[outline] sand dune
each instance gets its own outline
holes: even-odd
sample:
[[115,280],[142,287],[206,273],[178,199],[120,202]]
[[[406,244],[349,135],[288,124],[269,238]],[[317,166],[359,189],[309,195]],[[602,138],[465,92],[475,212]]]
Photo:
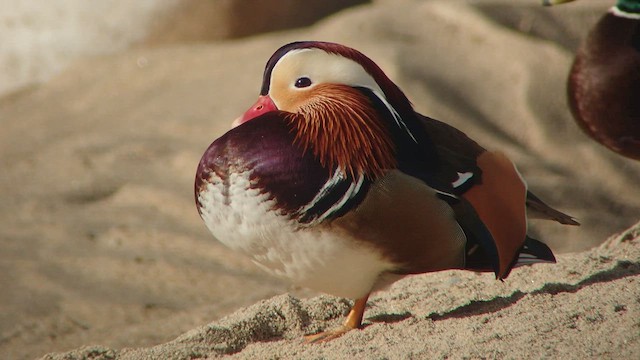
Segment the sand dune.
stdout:
[[[0,358],[22,359],[99,343],[111,352],[126,357],[175,350],[175,355],[235,353],[239,356],[339,357],[347,353],[357,356],[439,357],[513,357],[526,356],[623,357],[638,351],[637,240],[560,257],[560,264],[516,271],[505,285],[468,273],[449,272],[412,278],[373,298],[367,328],[327,345],[304,347],[295,339],[339,320],[349,303],[324,297],[271,278],[212,239],[196,213],[192,191],[195,168],[202,152],[256,98],[265,61],[278,46],[297,39],[333,40],[359,49],[372,57],[407,94],[419,111],[457,126],[489,148],[501,148],[513,158],[535,192],[551,204],[577,217],[584,224],[579,228],[532,222],[530,232],[560,252],[584,251],[636,223],[640,217],[640,163],[616,156],[584,136],[573,122],[565,104],[565,81],[572,53],[585,31],[607,7],[601,1],[589,1],[552,10],[540,8],[535,1],[382,1],[342,11],[308,28],[223,42],[136,49],[114,55],[83,59],[46,84],[0,100],[0,268]],[[247,305],[277,295],[274,299],[252,306],[205,328],[197,328]],[[248,333],[228,329],[253,328],[256,322],[273,322],[273,327]],[[70,358],[89,357],[89,349],[69,353]]]

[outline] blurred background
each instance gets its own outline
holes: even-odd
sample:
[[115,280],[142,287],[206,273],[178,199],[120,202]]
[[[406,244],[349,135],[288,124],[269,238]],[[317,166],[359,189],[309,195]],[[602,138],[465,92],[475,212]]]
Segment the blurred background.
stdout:
[[304,2],[292,0],[267,1],[263,0],[143,0],[132,2],[117,0],[90,2],[79,0],[68,0],[44,3],[36,0],[13,1],[1,0],[0,5],[0,69],[0,95],[48,80],[79,58],[115,53],[133,47],[145,47],[184,43],[205,42],[236,38],[266,32],[308,25],[332,13],[351,6],[368,2],[367,0],[326,1],[313,0]]
[[418,111],[456,126],[488,148],[504,150],[518,165],[531,189],[553,206],[580,219],[580,228],[533,222],[529,231],[559,252],[580,251],[598,245],[610,235],[628,228],[640,219],[640,165],[635,161],[620,157],[587,138],[574,123],[566,106],[565,81],[574,53],[589,29],[613,2],[585,0],[551,9],[542,7],[537,0],[378,0],[374,1],[216,0],[65,1],[0,0],[0,307],[0,359],[27,359],[92,343],[115,347],[148,346],[169,340],[194,327],[213,321],[236,309],[288,291],[304,297],[314,294],[262,274],[252,263],[223,247],[211,237],[199,218],[193,200],[193,179],[199,158],[212,141],[229,129],[231,121],[256,100],[265,63],[275,49],[290,41],[310,39],[341,42],[367,53],[406,92]]

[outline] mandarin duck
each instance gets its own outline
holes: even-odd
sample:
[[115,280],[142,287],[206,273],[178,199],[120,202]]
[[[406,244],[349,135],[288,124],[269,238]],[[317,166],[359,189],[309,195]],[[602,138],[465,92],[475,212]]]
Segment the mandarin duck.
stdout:
[[267,62],[259,98],[249,110],[233,122],[233,128],[213,142],[202,156],[195,178],[195,200],[200,215],[213,235],[226,246],[246,255],[267,272],[287,279],[296,284],[322,292],[356,300],[343,326],[306,337],[309,342],[330,340],[360,326],[369,294],[405,276],[451,269],[494,272],[498,279],[504,279],[515,266],[556,261],[546,244],[527,236],[527,217],[549,219],[564,224],[578,225],[572,217],[552,208],[530,192],[514,165],[502,152],[487,150],[458,130],[444,123],[415,112],[406,96],[371,59],[354,49],[334,43],[306,41],[290,43],[278,49]]
[[[578,50],[569,74],[567,90],[569,107],[575,120],[584,132],[598,142],[613,151],[629,158],[640,160],[640,0],[619,0],[594,26]],[[545,4],[550,5],[574,0],[545,0]]]

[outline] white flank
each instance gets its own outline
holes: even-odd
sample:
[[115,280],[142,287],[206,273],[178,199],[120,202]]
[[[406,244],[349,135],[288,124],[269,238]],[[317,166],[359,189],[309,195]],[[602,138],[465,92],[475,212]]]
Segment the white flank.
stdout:
[[301,228],[296,222],[271,210],[275,204],[266,194],[250,189],[249,172],[231,175],[226,204],[222,181],[214,175],[199,195],[199,200],[202,205],[202,217],[206,225],[216,238],[231,249],[244,253],[267,272],[287,279],[302,286],[338,296],[350,298],[358,298],[365,295],[373,288],[379,285],[383,272],[393,269],[393,264],[383,259],[379,252],[353,239],[339,229],[328,225],[321,225]]

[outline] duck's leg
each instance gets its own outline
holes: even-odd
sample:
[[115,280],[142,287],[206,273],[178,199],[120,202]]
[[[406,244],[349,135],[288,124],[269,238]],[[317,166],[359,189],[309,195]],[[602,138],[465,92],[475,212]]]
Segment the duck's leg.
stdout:
[[331,340],[341,336],[342,335],[351,330],[359,328],[361,324],[369,295],[368,293],[367,295],[356,300],[350,311],[344,324],[337,328],[312,335],[305,336],[305,342],[310,343],[323,342]]

